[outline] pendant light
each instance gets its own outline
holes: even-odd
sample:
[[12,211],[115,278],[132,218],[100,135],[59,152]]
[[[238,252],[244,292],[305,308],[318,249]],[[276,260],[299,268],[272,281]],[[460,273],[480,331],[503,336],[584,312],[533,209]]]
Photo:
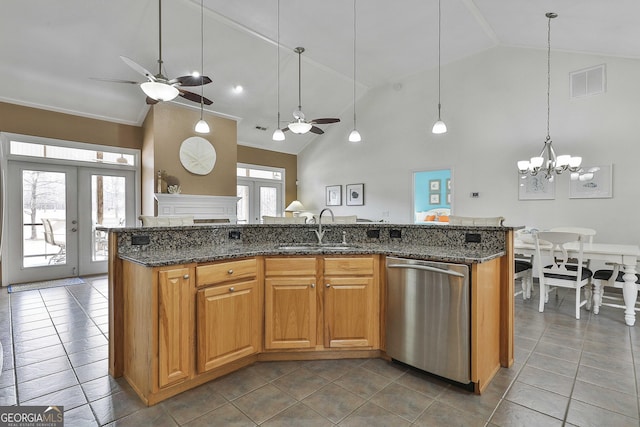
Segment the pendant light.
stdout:
[[354,127],[349,135],[348,140],[350,142],[361,142],[361,135],[357,129],[356,120],[356,0],[353,0],[353,119]]
[[442,134],[447,132],[447,128],[445,123],[441,119],[441,0],[438,0],[438,119],[434,124],[432,130],[432,134]]
[[280,0],[278,0],[277,3],[277,122],[275,131],[273,133],[272,140],[277,141],[285,141],[285,136],[284,132],[280,128]]
[[550,135],[550,79],[551,31],[551,20],[558,16],[556,13],[550,12],[545,14],[548,19],[547,46],[547,135],[545,139],[543,149],[537,157],[533,157],[529,160],[522,160],[517,162],[517,166],[521,175],[528,175],[535,176],[541,173],[548,181],[553,181],[555,174],[560,174],[567,169],[575,173],[580,171],[581,157],[566,155],[557,156],[553,147]]
[[[195,128],[195,133],[206,134],[210,133],[210,128],[207,122],[203,118],[203,110],[204,98],[203,94],[204,90],[204,84],[201,84],[201,109],[200,120],[196,123]],[[203,0],[201,0],[201,72],[200,76],[204,76],[204,28],[203,22],[204,20],[204,15]],[[203,81],[200,83],[204,83]]]

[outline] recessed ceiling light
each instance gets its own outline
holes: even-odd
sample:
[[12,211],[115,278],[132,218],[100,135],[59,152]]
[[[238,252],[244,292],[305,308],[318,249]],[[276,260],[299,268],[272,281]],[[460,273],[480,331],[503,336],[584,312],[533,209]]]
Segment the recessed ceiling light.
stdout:
[[243,92],[244,89],[243,88],[241,85],[236,85],[232,87],[234,88],[233,89],[234,93],[238,94]]

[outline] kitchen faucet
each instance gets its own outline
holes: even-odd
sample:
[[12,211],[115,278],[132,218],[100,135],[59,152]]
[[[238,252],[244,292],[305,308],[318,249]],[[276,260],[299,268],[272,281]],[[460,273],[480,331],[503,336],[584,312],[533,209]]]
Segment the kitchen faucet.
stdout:
[[325,232],[322,228],[322,216],[325,211],[328,211],[331,215],[332,221],[336,221],[335,220],[334,214],[330,208],[324,208],[320,213],[318,219],[318,230],[314,230],[315,233],[318,239],[318,244],[322,245],[322,240]]

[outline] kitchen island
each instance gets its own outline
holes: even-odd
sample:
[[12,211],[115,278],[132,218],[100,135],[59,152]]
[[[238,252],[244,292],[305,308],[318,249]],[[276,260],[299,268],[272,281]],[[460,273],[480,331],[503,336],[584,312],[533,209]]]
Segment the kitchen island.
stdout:
[[313,225],[233,225],[109,229],[109,330],[110,374],[115,377],[124,376],[145,403],[150,405],[257,361],[375,357],[385,358],[385,315],[386,285],[384,262],[386,256],[456,263],[469,265],[471,273],[471,379],[474,390],[481,394],[501,366],[508,367],[513,364],[513,233],[514,227],[470,227],[378,224],[331,225],[324,245],[313,244]]

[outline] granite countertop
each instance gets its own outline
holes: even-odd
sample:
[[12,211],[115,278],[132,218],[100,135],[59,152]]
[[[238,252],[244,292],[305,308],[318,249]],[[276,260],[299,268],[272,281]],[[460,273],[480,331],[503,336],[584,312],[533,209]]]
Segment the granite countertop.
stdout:
[[[322,247],[312,244],[293,243],[289,245],[283,244],[263,243],[265,244],[229,244],[166,250],[141,250],[134,252],[118,254],[121,259],[133,262],[148,267],[154,267],[192,263],[203,263],[220,260],[266,255],[270,256],[277,255],[337,255],[378,254],[408,258],[469,264],[485,262],[503,256],[505,251],[493,251],[468,248],[449,248],[441,246],[437,246],[402,244],[371,244],[349,245],[332,244]],[[287,249],[282,249],[286,246],[296,246],[301,248]],[[308,247],[299,247],[304,245]]]

